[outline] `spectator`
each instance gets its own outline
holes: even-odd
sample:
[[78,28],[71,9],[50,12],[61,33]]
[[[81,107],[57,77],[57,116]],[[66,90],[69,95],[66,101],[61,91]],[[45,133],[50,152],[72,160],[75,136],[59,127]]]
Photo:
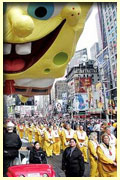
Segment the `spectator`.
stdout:
[[10,164],[11,166],[13,162],[16,157],[18,157],[18,150],[21,148],[22,144],[22,143],[19,136],[14,132],[14,124],[12,122],[8,122],[6,126],[7,132],[4,133],[3,142],[3,176],[8,176],[6,175],[8,168],[9,166],[10,168]]
[[38,141],[37,141],[33,144],[35,145],[31,148],[30,149],[30,157],[29,162],[33,164],[47,164],[47,162],[45,154],[41,148],[40,149],[40,145]]
[[82,177],[84,173],[84,159],[81,152],[76,146],[77,144],[75,139],[73,137],[70,141],[70,147],[67,147],[63,153],[62,162],[62,168],[65,173],[66,177]]

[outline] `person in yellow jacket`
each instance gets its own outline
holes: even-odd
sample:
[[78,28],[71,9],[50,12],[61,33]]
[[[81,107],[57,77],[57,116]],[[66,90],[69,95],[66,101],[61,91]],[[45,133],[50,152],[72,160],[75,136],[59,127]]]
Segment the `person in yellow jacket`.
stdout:
[[27,121],[25,124],[25,138],[29,137],[28,136],[28,126],[29,128]]
[[28,130],[28,139],[29,143],[32,143],[33,135],[33,129],[29,123],[28,127],[29,125]]
[[78,128],[78,125],[77,128],[76,133],[75,133],[77,138],[77,142],[78,146],[83,154],[84,158],[84,162],[86,162],[87,164],[88,160],[87,150],[88,148],[88,138],[86,133],[83,129],[83,127],[81,124]]
[[68,147],[69,147],[70,143],[70,141],[72,138],[76,138],[75,133],[76,132],[72,129],[70,124],[66,124],[66,127],[64,131],[63,132],[63,137],[64,147],[63,151],[64,150]]
[[40,123],[38,131],[39,139],[39,143],[41,148],[43,149],[44,138],[44,134],[45,130],[43,125],[41,124]]
[[60,145],[61,150],[64,150],[65,149],[64,138],[64,132],[65,128],[64,127],[64,123],[61,123],[60,128],[59,126],[60,138],[60,143],[61,147]]
[[96,152],[98,144],[97,137],[97,133],[96,132],[92,132],[89,136],[88,145],[88,151],[90,163],[90,177],[99,177],[98,166],[98,159],[97,152]]
[[53,128],[49,127],[48,127],[46,132],[45,130],[44,137],[44,143],[43,148],[45,151],[47,155],[47,157],[51,157],[53,154],[53,147],[54,141],[55,143],[54,136],[52,130],[52,129]]
[[59,155],[60,153],[60,132],[56,125],[53,125],[53,134],[55,141],[55,143],[53,145],[53,152],[55,155]]
[[24,132],[25,128],[23,123],[20,123],[18,127],[18,128],[20,139],[22,139],[24,135]]
[[38,141],[39,141],[39,137],[38,130],[39,129],[37,123],[34,127],[34,138],[35,142]]
[[98,168],[100,177],[117,177],[117,151],[115,146],[110,146],[110,140],[108,134],[104,133],[102,136],[102,143],[97,147],[98,163]]

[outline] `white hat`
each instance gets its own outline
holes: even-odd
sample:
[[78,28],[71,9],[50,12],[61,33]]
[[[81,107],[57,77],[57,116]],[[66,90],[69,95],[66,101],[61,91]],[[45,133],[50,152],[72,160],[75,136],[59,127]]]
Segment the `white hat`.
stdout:
[[6,126],[9,127],[13,127],[14,129],[14,125],[11,121],[9,122],[8,122]]

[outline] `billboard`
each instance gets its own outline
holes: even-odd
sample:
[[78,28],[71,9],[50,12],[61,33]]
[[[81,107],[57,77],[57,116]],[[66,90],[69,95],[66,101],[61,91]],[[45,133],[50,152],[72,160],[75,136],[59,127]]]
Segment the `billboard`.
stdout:
[[74,81],[75,85],[75,93],[87,93],[87,87],[91,86],[92,82],[91,84],[91,78],[83,78],[77,77],[77,79],[76,77]]
[[86,93],[78,93],[80,94],[76,94],[74,97],[73,104],[73,111],[83,111],[88,110],[89,106],[88,101],[88,94]]
[[74,80],[75,79],[71,80],[72,81],[68,82],[68,88],[69,94],[74,94],[75,93]]
[[87,78],[80,78],[80,87],[86,87],[91,86],[92,82],[91,83],[91,78],[89,77]]

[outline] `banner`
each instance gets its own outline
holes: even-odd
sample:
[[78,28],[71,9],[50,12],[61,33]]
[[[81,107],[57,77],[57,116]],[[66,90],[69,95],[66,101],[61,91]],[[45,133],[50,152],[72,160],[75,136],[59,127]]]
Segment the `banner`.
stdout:
[[73,101],[73,111],[83,111],[88,110],[89,107],[88,102],[88,94],[86,93],[82,93],[80,94],[76,94]]
[[77,77],[77,79],[76,77],[74,81],[75,85],[75,93],[86,93],[87,91],[87,87],[90,87],[91,85],[91,78],[83,78]]
[[68,90],[69,94],[74,94],[75,92],[74,79],[69,82],[68,83]]

